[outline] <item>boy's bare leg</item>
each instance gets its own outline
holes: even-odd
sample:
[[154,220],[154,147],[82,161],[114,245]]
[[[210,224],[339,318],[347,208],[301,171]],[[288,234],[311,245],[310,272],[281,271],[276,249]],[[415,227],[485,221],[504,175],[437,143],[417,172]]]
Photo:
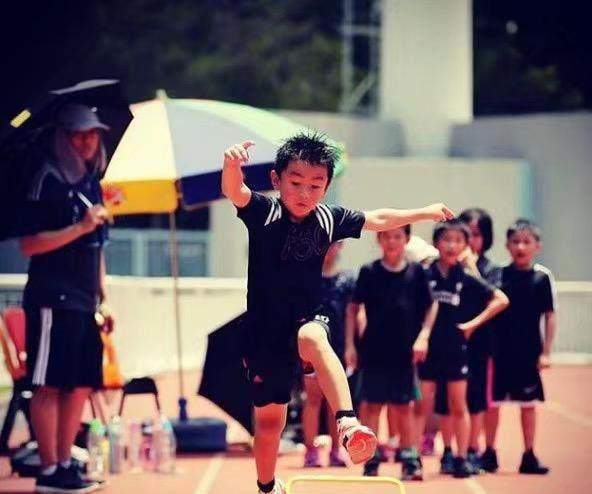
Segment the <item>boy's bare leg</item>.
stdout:
[[258,481],[263,484],[269,483],[274,479],[278,452],[281,435],[286,423],[287,409],[287,405],[273,404],[262,407],[254,407],[255,424],[254,445],[253,449],[256,463]]
[[434,381],[420,381],[422,399],[415,403],[416,431],[417,448],[421,451],[421,443],[423,435],[425,431],[426,423],[426,417],[431,417],[434,409],[434,399],[436,384]]
[[[304,387],[306,394],[306,400],[303,407],[302,414],[302,425],[303,429],[304,443],[307,448],[312,448],[314,445],[314,440],[319,430],[319,421],[320,411],[323,400],[323,395],[317,380],[314,376],[305,376],[303,379],[304,383]],[[328,422],[334,423],[334,419]]]
[[400,432],[398,428],[399,419],[396,408],[392,406],[387,406],[387,416],[388,428],[389,440],[396,437]]
[[58,463],[57,444],[58,416],[58,401],[60,392],[58,388],[47,386],[41,386],[35,390],[31,400],[30,409],[32,424],[37,438],[42,467],[53,465]]
[[485,413],[485,425],[486,447],[488,448],[495,449],[496,438],[499,422],[499,417],[500,411],[498,406],[493,406],[488,409]]
[[336,411],[347,410],[353,410],[353,406],[346,374],[339,359],[330,346],[325,329],[317,323],[311,322],[302,326],[298,333],[298,350],[301,359],[312,364],[314,368],[321,389],[331,408]]
[[481,433],[483,429],[484,421],[484,411],[479,413],[473,414],[470,415],[470,430],[469,447],[475,451],[479,451],[479,440]]
[[403,405],[388,405],[387,414],[390,415],[396,419],[396,427],[400,436],[400,448],[410,448],[417,442],[415,436],[413,429],[413,425],[412,410],[410,404]]
[[332,441],[332,450],[339,450],[340,445],[339,442],[339,437],[337,429],[337,425],[335,419],[335,411],[329,406],[328,402],[325,402],[326,410],[326,424],[330,434]]
[[380,415],[384,404],[378,403],[366,403],[364,410],[364,415],[361,416],[362,423],[371,429],[377,434],[379,429]]
[[521,422],[522,426],[523,436],[525,451],[531,450],[534,446],[534,442],[536,426],[536,410],[535,406],[522,406],[521,409]]
[[452,424],[456,439],[458,452],[457,455],[466,459],[468,447],[469,430],[470,426],[468,410],[466,402],[466,395],[467,383],[465,379],[458,381],[451,381],[447,383],[448,399],[449,408],[452,420]]
[[71,459],[71,447],[80,428],[81,418],[84,406],[91,392],[91,388],[86,387],[84,388],[76,388],[71,391],[66,392],[62,391],[59,400],[59,415],[57,437],[57,445],[58,461],[65,462]]
[[452,419],[450,415],[440,415],[439,421],[441,434],[444,447],[451,447],[453,438],[453,430]]

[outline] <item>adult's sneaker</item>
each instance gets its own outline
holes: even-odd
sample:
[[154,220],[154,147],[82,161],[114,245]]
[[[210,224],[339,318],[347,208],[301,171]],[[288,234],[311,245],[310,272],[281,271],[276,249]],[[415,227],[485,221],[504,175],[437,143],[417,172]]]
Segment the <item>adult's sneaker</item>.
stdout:
[[490,473],[494,473],[498,470],[499,466],[497,457],[496,450],[490,447],[488,447],[483,453],[480,458],[480,468],[485,471]]
[[519,472],[523,474],[528,474],[543,475],[548,473],[550,469],[546,466],[542,465],[537,458],[532,450],[523,453],[521,464],[520,463]]
[[338,420],[337,425],[340,443],[344,446],[354,464],[364,463],[374,456],[377,446],[377,438],[373,431],[367,427],[362,425],[355,417],[343,417]]
[[454,457],[451,448],[445,448],[443,455],[440,460],[440,473],[442,474],[449,475],[454,473]]

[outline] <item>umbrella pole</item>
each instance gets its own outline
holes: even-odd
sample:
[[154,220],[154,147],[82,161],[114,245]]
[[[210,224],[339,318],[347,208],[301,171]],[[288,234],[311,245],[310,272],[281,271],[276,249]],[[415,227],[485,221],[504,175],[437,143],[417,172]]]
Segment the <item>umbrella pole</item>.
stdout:
[[184,395],[184,379],[182,365],[182,337],[180,325],[180,316],[179,297],[178,282],[179,274],[178,245],[176,231],[176,227],[175,212],[169,213],[170,250],[170,258],[171,272],[173,279],[173,294],[174,316],[177,346],[178,373],[179,389],[179,421],[187,421],[188,417],[187,412],[187,401]]

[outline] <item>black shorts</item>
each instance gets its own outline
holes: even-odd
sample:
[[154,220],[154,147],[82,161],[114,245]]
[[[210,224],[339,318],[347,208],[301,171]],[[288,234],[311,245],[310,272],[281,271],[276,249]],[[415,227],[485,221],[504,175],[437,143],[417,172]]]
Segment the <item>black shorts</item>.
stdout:
[[[299,329],[305,324],[313,321],[325,330],[330,342],[330,318],[324,313],[317,311],[309,317],[303,318],[293,323],[293,328],[286,332],[290,340],[280,347],[280,352],[260,344],[255,348],[252,344],[247,344],[244,361],[248,380],[251,387],[253,406],[260,407],[270,404],[286,404],[290,402],[292,390],[303,374],[311,374],[315,371],[309,364],[302,362],[299,356],[297,339]],[[248,325],[247,334],[257,331],[256,324],[247,316],[243,323]]]
[[431,344],[425,361],[418,366],[418,373],[420,380],[428,381],[443,382],[463,380],[468,379],[468,366],[467,345],[463,344],[448,348],[432,345]]
[[[469,352],[469,370],[467,382],[467,403],[470,414],[477,414],[486,411],[488,407],[488,362],[489,358],[487,354],[477,355],[472,355]],[[442,415],[449,415],[447,388],[445,382],[439,381],[436,388],[435,407],[435,413]]]
[[415,380],[414,368],[411,364],[408,368],[398,369],[386,369],[362,368],[360,376],[360,400],[372,403],[381,403],[403,405],[418,399],[418,392]]
[[538,367],[538,361],[531,361],[527,363],[507,357],[496,356],[493,361],[493,400],[494,404],[507,400],[522,403],[528,403],[536,401],[545,401],[544,390]]
[[103,346],[93,313],[73,310],[42,308],[26,308],[26,337],[28,377],[34,386],[50,386],[62,389],[70,389],[81,387],[101,388],[103,383],[102,370]]

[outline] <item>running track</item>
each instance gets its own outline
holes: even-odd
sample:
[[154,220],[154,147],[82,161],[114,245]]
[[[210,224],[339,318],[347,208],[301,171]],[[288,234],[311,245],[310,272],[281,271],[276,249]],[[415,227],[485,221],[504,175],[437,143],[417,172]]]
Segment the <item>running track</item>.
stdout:
[[[457,480],[439,475],[437,458],[428,458],[425,462],[426,480],[422,483],[407,484],[407,492],[411,494],[577,494],[592,493],[592,367],[554,367],[544,373],[548,402],[539,409],[539,431],[537,451],[540,456],[553,469],[548,476],[538,477],[522,476],[516,473],[522,449],[518,410],[513,407],[503,408],[502,413],[498,452],[501,465],[500,472],[495,475],[483,475],[467,480]],[[179,473],[171,477],[151,473],[137,474],[126,473],[110,477],[108,487],[101,492],[108,494],[169,494],[250,494],[256,492],[253,460],[249,453],[238,450],[221,455],[202,455],[184,456],[178,459]],[[305,488],[303,484],[297,491],[298,494],[363,494],[384,494],[395,491],[383,487],[362,488],[318,486]],[[6,458],[0,458],[0,492],[15,493],[32,492],[33,480],[6,477],[8,471]],[[174,375],[165,375],[158,379],[164,410],[174,415],[176,408],[176,381]],[[279,475],[285,479],[297,474],[310,473],[301,469],[302,459],[301,454],[296,453],[279,458]],[[151,416],[153,405],[147,397],[131,397],[126,405],[125,416],[141,418]],[[193,415],[222,415],[202,398],[191,396],[189,412]],[[357,475],[361,471],[356,466],[348,469],[320,469],[311,473]],[[246,438],[238,426],[230,426],[230,440],[242,441]],[[381,475],[398,475],[399,467],[391,464],[381,466]],[[197,385],[197,373],[189,373],[187,380],[193,393]],[[13,434],[13,441],[17,443],[19,434]]]

